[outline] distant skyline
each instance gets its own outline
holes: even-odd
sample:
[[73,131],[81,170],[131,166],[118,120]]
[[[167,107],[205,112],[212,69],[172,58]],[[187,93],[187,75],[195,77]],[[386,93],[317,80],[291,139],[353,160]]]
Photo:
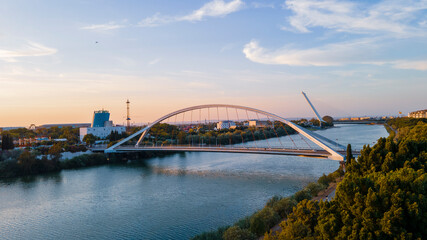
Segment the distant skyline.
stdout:
[[0,127],[38,125],[54,123],[72,123],[91,122],[93,111],[104,108],[110,111],[112,120],[118,124],[124,123],[126,116],[126,99],[130,100],[132,122],[150,122],[165,114],[188,106],[212,103],[224,103],[247,106],[268,111],[287,118],[304,117],[315,117],[300,92],[305,91],[321,115],[342,116],[369,116],[396,115],[427,108],[427,0],[413,1],[345,1],[327,0],[323,1],[303,0],[271,1],[254,0],[170,1],[120,1],[94,0],[58,1],[0,0]]

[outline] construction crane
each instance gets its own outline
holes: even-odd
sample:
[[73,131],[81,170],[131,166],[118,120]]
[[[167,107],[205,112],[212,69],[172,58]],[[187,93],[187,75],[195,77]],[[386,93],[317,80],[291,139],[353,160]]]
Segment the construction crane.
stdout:
[[303,91],[302,93],[303,95],[309,104],[313,111],[317,117],[320,123],[320,127],[322,127],[322,122],[325,123],[326,123],[321,117],[313,105],[310,101],[307,96]]

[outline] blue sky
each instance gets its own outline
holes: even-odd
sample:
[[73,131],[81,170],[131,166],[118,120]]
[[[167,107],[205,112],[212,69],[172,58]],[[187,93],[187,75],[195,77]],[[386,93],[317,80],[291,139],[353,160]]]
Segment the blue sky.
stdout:
[[312,1],[308,0],[268,1],[223,0],[203,1],[50,1],[46,0],[30,1],[0,1],[0,126],[74,122],[89,122],[93,111],[102,108],[110,110],[112,119],[121,124],[126,113],[125,100],[130,99],[133,122],[149,122],[171,111],[193,105],[212,103],[226,103],[249,106],[269,111],[285,117],[313,117],[310,109],[300,92],[305,91],[322,115],[342,116],[373,115],[394,115],[427,108],[427,1]]

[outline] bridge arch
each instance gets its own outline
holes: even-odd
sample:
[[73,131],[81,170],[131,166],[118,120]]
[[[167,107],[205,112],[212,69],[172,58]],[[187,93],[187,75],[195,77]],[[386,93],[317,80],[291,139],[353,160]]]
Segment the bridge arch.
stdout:
[[167,119],[182,113],[201,109],[218,108],[226,108],[237,109],[259,113],[281,122],[289,126],[296,131],[326,151],[330,154],[330,159],[343,161],[344,159],[343,155],[342,155],[333,149],[332,146],[337,146],[342,149],[345,149],[345,147],[331,140],[309,130],[301,127],[294,123],[286,119],[275,114],[271,113],[261,110],[249,107],[236,105],[224,104],[207,104],[205,105],[200,105],[184,108],[165,115],[156,120],[137,132],[124,139],[113,145],[109,148],[104,151],[107,153],[111,153],[115,152],[115,148],[119,147],[126,142],[136,137],[141,134],[140,138],[135,146],[137,147],[139,144],[145,137],[150,129],[155,125]]

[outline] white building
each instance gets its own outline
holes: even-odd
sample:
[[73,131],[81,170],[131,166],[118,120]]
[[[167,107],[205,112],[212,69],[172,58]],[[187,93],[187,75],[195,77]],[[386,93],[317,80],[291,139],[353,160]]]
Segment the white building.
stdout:
[[120,134],[126,131],[126,127],[122,126],[108,126],[104,127],[96,127],[80,128],[80,141],[83,141],[84,136],[88,134],[91,134],[95,136],[101,138],[99,139],[104,139],[114,131],[118,132]]
[[217,127],[215,127],[219,130],[224,129],[231,129],[236,128],[236,126],[235,122],[231,121],[221,121],[217,123]]
[[408,117],[415,118],[427,118],[427,109],[425,110],[421,110],[409,113],[408,116]]
[[120,134],[126,131],[126,127],[122,126],[114,126],[112,121],[109,120],[110,114],[108,111],[104,110],[99,110],[101,111],[95,111],[94,113],[93,122],[91,126],[92,127],[82,127],[78,130],[80,130],[80,141],[83,141],[84,136],[88,134],[91,134],[101,139],[105,139],[108,136],[114,131],[118,132]]

